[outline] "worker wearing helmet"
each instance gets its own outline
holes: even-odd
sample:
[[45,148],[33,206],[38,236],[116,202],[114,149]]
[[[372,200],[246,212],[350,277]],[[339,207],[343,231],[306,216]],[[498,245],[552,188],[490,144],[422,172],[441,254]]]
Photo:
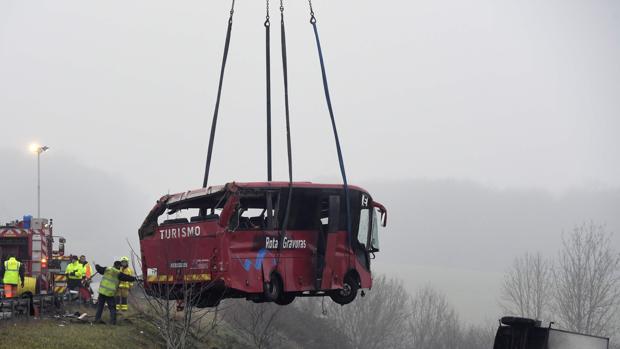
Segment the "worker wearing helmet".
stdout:
[[103,276],[99,286],[99,296],[97,304],[97,309],[95,317],[95,323],[104,323],[101,319],[104,307],[107,303],[110,313],[110,321],[112,325],[116,325],[116,300],[115,298],[120,282],[132,282],[136,280],[135,277],[129,276],[121,272],[121,261],[115,261],[112,267],[103,267],[96,264],[95,267],[96,271]]
[[67,286],[69,290],[79,290],[83,274],[83,266],[79,263],[78,258],[74,255],[70,255],[70,264],[66,267],[65,274],[68,279]]
[[17,285],[21,279],[21,287],[24,287],[24,265],[13,256],[10,256],[0,267],[0,278],[2,279],[4,286],[5,298],[11,298],[17,296]]
[[[127,303],[130,288],[133,286],[133,283],[128,281],[121,281],[118,288],[117,295],[117,301],[116,308],[117,310],[126,311],[128,310],[128,301]],[[120,272],[128,276],[133,276],[133,270],[128,266],[129,258],[127,257],[122,257],[120,261],[121,265]]]

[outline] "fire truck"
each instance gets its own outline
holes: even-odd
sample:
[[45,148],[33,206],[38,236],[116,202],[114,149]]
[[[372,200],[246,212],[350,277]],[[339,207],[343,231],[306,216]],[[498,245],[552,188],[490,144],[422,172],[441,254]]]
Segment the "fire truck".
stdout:
[[[24,216],[23,220],[19,220],[0,226],[0,255],[3,260],[12,255],[18,259],[24,267],[25,271],[24,287],[18,286],[17,296],[22,298],[45,295],[53,295],[63,291],[62,280],[54,281],[63,270],[59,262],[64,258],[64,238],[53,235],[53,221],[44,218],[38,219],[28,216]],[[54,238],[58,238],[58,250],[53,250]],[[0,286],[0,292],[4,298],[3,290]]]
[[148,214],[139,231],[143,275],[147,291],[153,295],[170,299],[183,299],[187,290],[200,293],[195,302],[197,307],[215,307],[222,298],[244,298],[257,302],[271,301],[281,305],[290,304],[296,297],[313,296],[328,296],[340,304],[347,304],[354,300],[359,290],[372,288],[371,261],[379,250],[378,227],[386,224],[386,209],[362,188],[350,186],[346,196],[343,185],[321,184],[306,182],[279,182],[233,183],[162,196]]

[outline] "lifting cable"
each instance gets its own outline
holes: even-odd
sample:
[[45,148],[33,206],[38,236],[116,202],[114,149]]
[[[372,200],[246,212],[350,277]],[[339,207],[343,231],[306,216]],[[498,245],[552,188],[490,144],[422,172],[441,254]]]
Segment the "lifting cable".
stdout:
[[288,68],[287,59],[286,36],[285,32],[284,11],[283,0],[280,0],[281,22],[281,37],[282,57],[283,73],[284,85],[285,107],[286,130],[287,134],[287,148],[288,164],[289,184],[292,185],[292,180],[293,176],[292,171],[292,152],[291,139],[289,110],[288,85]]
[[270,15],[269,0],[266,0],[266,19],[264,23],[266,34],[266,103],[267,125],[267,178],[270,183],[272,180],[272,158],[271,127],[271,71],[270,38]]
[[[284,85],[285,107],[286,130],[287,136],[287,145],[288,167],[289,180],[287,201],[285,213],[280,233],[280,237],[284,236],[286,230],[288,225],[293,189],[292,180],[293,182],[292,165],[292,153],[290,127],[289,107],[288,90],[288,74],[286,40],[284,16],[284,9],[283,0],[280,0],[281,24],[281,37],[282,59],[283,73]],[[283,244],[278,244],[279,248]]]
[[347,219],[347,236],[350,244],[352,244],[351,229],[351,210],[349,196],[349,191],[344,162],[341,148],[333,111],[329,89],[323,55],[320,41],[317,26],[317,21],[313,9],[312,0],[308,0],[310,11],[310,23],[312,24],[315,36],[319,57],[321,68],[324,91],[329,112],[333,131],[335,139],[340,169],[343,181],[345,195]]
[[232,4],[229,17],[224,50],[219,81],[217,96],[211,128],[209,142],[205,171],[203,183],[203,188],[207,187],[212,155],[214,141],[220,102],[225,69],[230,43],[234,12],[235,0],[232,0]]

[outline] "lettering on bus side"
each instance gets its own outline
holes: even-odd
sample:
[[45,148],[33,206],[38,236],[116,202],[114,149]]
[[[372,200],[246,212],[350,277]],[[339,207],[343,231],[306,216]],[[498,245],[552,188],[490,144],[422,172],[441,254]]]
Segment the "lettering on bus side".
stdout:
[[265,249],[278,249],[279,246],[282,246],[282,249],[304,249],[307,247],[307,243],[305,239],[289,239],[288,237],[284,237],[280,242],[278,238],[274,238],[266,237],[265,244]]
[[201,231],[200,226],[183,226],[185,227],[173,228],[169,228],[159,229],[160,238],[161,240],[168,239],[177,239],[186,238],[197,237],[201,235]]

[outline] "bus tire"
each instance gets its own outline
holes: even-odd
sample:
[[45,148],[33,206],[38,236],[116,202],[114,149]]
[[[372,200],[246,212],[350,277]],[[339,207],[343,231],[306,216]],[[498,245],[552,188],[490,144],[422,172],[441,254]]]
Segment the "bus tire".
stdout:
[[330,297],[334,302],[341,305],[345,305],[350,303],[356,298],[359,288],[359,284],[357,280],[351,272],[343,279],[343,287],[342,289],[331,292]]
[[276,302],[282,296],[283,292],[283,285],[280,277],[277,273],[273,273],[270,278],[270,281],[264,283],[264,298],[268,301]]
[[295,295],[292,293],[288,293],[284,292],[286,293],[282,293],[280,297],[278,297],[275,301],[276,304],[283,306],[291,304],[295,299]]

